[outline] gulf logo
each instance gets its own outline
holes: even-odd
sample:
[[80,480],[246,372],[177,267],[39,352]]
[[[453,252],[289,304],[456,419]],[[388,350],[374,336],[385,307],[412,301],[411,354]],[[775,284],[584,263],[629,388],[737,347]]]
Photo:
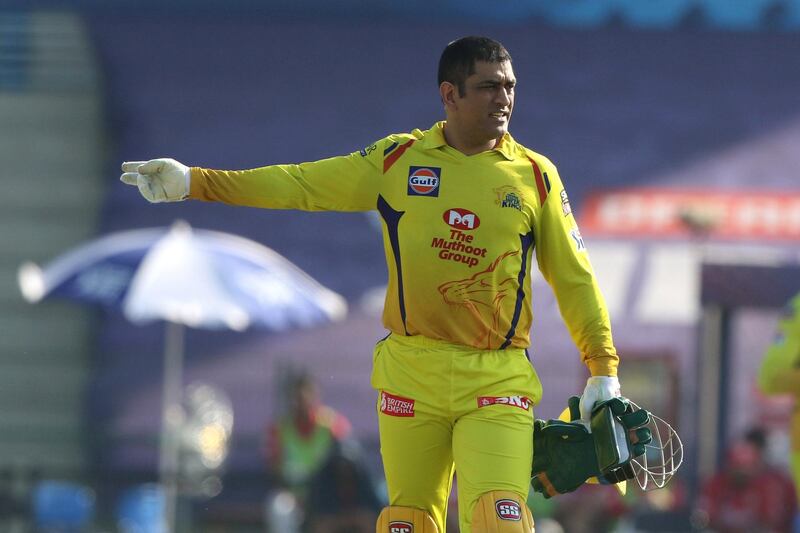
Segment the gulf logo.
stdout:
[[408,196],[419,196],[438,197],[441,174],[441,168],[437,167],[426,167],[410,166],[408,178]]
[[496,502],[495,506],[498,517],[503,520],[514,521],[521,521],[521,510],[520,506],[516,501],[508,499],[501,499]]
[[480,224],[480,219],[476,214],[468,210],[461,208],[451,208],[443,213],[443,219],[447,224],[453,228],[461,230],[469,230],[476,229]]

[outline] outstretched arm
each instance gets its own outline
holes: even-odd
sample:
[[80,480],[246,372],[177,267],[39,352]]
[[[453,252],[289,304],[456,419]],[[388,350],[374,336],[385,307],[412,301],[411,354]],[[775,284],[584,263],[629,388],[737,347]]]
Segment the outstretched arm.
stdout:
[[[255,207],[282,209],[349,211],[362,211],[375,209],[382,166],[382,149],[371,149],[342,156],[300,164],[272,165],[249,170],[215,170],[198,167],[189,167],[173,159],[164,158],[123,163],[121,181],[137,187],[146,200],[156,203],[192,199]],[[383,145],[386,139],[372,146]]]

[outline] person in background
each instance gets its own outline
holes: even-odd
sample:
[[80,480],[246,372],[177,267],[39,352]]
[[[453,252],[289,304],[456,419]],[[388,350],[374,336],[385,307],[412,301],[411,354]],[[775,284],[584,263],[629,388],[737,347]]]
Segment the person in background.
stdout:
[[[273,526],[269,529],[283,533],[288,526],[277,526],[278,523],[293,523],[293,528],[298,528],[305,515],[306,502],[312,478],[321,470],[339,443],[348,438],[351,430],[350,422],[342,415],[321,402],[317,385],[312,376],[306,372],[300,372],[289,383],[289,407],[286,413],[267,428],[267,464],[272,484],[277,490],[270,496],[267,511],[267,522]],[[290,513],[291,508],[296,512]]]
[[[556,523],[561,525],[564,531],[571,533],[609,533],[617,530],[619,518],[629,511],[623,497],[616,491],[607,486],[591,484],[586,484],[578,490],[553,499],[555,507],[552,513]],[[541,528],[537,520],[536,532]]]
[[796,508],[796,500],[794,488],[790,478],[780,471],[767,464],[764,458],[766,439],[764,431],[759,428],[753,428],[729,448],[723,469],[710,478],[704,485],[700,505],[700,511],[710,529],[719,533],[789,533],[792,529],[792,523]]
[[376,486],[362,459],[359,447],[354,442],[344,442],[337,445],[324,465],[312,479],[308,496],[307,529],[310,533],[370,533],[374,531],[377,517],[384,504],[378,493]]
[[[800,397],[800,292],[787,304],[782,317],[779,321],[776,337],[767,349],[762,360],[758,376],[758,384],[761,391],[768,395],[777,395],[788,394],[796,398]],[[793,479],[796,493],[800,494],[798,490],[800,486],[800,405],[796,401],[790,425],[791,443],[791,452],[790,459]],[[800,517],[795,517],[795,531],[800,531]]]

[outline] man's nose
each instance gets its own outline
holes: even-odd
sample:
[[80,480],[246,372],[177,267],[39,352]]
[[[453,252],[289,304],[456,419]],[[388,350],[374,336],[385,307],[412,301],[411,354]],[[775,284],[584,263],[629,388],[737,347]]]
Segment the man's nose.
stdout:
[[496,102],[501,104],[505,106],[511,104],[512,98],[510,90],[502,86],[497,92]]

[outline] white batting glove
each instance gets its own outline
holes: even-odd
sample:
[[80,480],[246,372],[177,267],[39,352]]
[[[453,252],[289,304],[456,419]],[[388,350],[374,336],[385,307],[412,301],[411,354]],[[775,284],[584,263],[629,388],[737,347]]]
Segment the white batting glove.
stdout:
[[190,181],[190,168],[175,160],[167,158],[161,158],[148,161],[123,162],[122,167],[123,174],[119,178],[124,183],[137,186],[140,192],[145,199],[152,203],[180,201],[188,197]]
[[588,425],[591,420],[591,412],[596,402],[601,402],[621,395],[620,384],[617,377],[605,376],[595,376],[588,378],[586,386],[580,400],[580,406],[581,420]]

